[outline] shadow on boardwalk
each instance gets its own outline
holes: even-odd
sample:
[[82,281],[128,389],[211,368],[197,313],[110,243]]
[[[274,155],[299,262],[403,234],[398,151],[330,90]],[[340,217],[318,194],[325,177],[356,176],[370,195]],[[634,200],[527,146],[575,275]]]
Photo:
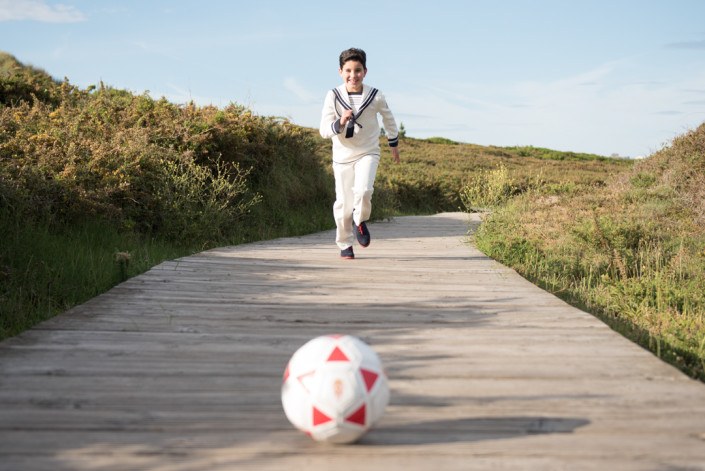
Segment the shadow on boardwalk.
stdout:
[[443,444],[461,442],[473,442],[487,440],[513,439],[528,435],[539,434],[572,433],[578,428],[589,424],[589,420],[572,418],[520,417],[476,417],[451,420],[426,421],[394,427],[379,427],[362,440],[360,443],[379,446],[394,445],[418,445]]

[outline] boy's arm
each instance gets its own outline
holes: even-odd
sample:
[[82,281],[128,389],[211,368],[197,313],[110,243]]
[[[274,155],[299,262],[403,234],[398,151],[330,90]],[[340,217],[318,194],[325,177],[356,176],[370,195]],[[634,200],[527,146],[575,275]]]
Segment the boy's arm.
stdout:
[[397,146],[393,147],[390,147],[393,161],[395,162],[393,163],[400,163],[400,160],[399,147]]
[[335,108],[335,100],[333,91],[329,91],[326,96],[324,103],[319,130],[321,136],[326,139],[330,138],[341,133],[341,123]]
[[393,161],[398,164],[400,160],[398,145],[399,141],[398,130],[395,119],[387,104],[385,97],[378,92],[378,101],[379,99],[378,111],[382,117],[383,124],[386,135],[387,135],[388,143],[391,149]]

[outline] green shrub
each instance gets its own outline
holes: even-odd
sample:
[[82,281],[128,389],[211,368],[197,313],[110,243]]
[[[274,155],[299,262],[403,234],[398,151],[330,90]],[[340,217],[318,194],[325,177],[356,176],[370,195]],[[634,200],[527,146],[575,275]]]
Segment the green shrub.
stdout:
[[242,172],[236,164],[228,166],[216,161],[215,170],[192,163],[166,161],[162,168],[163,174],[162,183],[155,192],[154,197],[161,219],[159,225],[160,232],[168,234],[170,239],[179,234],[179,240],[196,241],[206,245],[210,245],[227,239],[233,228],[237,226],[252,207],[260,201],[260,195],[249,198],[242,198],[248,191],[246,178],[249,172]]
[[475,177],[472,182],[466,185],[461,191],[460,196],[463,204],[468,212],[477,212],[491,209],[505,203],[515,192],[516,188],[509,175],[506,165],[500,164],[497,169],[479,172]]
[[[82,90],[65,82],[60,85],[61,104],[57,107],[38,101],[0,108],[0,176],[5,182],[3,191],[15,194],[31,217],[41,219],[49,218],[61,224],[97,217],[131,230],[192,243],[207,235],[209,241],[246,240],[282,221],[281,210],[320,205],[322,200],[331,196],[330,175],[321,167],[317,141],[309,131],[277,119],[257,116],[240,106],[233,105],[223,108],[173,105],[169,102],[106,87]],[[249,217],[258,205],[263,206],[254,219]]]
[[614,160],[607,157],[594,154],[559,151],[545,148],[530,146],[516,146],[500,148],[509,155],[515,155],[521,157],[529,157],[546,160],[569,161],[587,161],[596,160],[603,161]]
[[427,141],[434,144],[444,144],[451,145],[458,144],[458,142],[452,140],[447,138],[439,137],[430,137],[432,138],[427,138],[426,141]]
[[30,103],[36,100],[48,103],[57,104],[59,99],[56,92],[58,83],[42,70],[20,64],[13,56],[0,51],[0,105],[10,106],[24,102]]

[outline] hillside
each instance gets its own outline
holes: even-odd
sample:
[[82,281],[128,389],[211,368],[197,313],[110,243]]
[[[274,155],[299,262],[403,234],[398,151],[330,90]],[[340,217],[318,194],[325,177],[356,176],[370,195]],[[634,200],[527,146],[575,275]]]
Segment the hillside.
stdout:
[[464,207],[460,196],[463,187],[483,177],[486,172],[503,166],[511,173],[514,181],[513,190],[514,194],[522,193],[533,185],[596,188],[603,187],[611,176],[624,171],[633,165],[633,160],[615,159],[589,154],[581,154],[529,147],[499,147],[457,143],[439,138],[423,139],[404,138],[401,143],[402,165],[394,165],[384,154],[379,169],[376,192],[393,195],[397,206],[404,213],[432,213],[440,211],[454,211]]

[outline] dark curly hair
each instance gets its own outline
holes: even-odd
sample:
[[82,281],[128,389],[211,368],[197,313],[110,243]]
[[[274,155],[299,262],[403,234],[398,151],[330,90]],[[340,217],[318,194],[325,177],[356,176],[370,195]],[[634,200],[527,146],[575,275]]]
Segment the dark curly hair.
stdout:
[[366,54],[364,50],[356,48],[350,48],[345,50],[340,54],[339,62],[341,70],[346,61],[356,61],[360,62],[366,71]]

